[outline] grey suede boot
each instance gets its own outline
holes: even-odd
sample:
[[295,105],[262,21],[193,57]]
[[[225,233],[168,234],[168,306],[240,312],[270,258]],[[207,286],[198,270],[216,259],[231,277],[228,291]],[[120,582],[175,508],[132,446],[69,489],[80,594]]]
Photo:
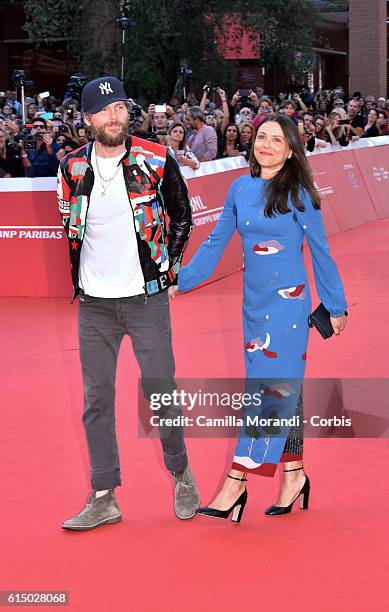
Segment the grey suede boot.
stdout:
[[178,473],[172,472],[175,488],[174,510],[177,517],[181,519],[191,519],[196,513],[200,504],[200,496],[193,475],[189,466],[187,466],[183,473]]
[[95,490],[89,497],[87,504],[81,512],[63,523],[62,528],[72,530],[90,530],[105,524],[109,524],[121,521],[121,514],[117,504],[116,498],[113,489],[97,499]]

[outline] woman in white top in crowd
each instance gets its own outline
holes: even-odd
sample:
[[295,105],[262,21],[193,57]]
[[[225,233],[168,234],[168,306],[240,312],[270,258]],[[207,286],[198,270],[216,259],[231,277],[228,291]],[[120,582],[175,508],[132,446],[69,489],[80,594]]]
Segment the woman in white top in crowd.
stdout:
[[186,143],[186,136],[184,127],[181,122],[176,122],[168,129],[168,136],[170,145],[169,148],[174,155],[180,165],[187,166],[196,171],[200,166],[200,162],[190,149]]

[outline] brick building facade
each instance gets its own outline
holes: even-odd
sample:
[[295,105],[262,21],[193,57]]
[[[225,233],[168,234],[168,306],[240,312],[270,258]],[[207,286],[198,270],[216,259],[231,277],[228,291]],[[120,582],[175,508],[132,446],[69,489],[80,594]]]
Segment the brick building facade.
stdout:
[[388,36],[387,11],[388,2],[384,0],[349,0],[349,57],[350,91],[352,92],[356,90],[372,94],[376,97],[383,96],[387,97],[388,72],[387,43]]

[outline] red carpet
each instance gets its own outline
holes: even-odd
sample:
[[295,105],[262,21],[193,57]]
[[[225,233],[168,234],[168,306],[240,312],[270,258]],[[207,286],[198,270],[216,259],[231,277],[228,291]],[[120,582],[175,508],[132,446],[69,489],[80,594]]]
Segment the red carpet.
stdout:
[[[76,306],[63,299],[1,299],[1,505],[0,590],[69,590],[72,610],[81,612],[254,610],[382,612],[388,605],[388,493],[389,447],[386,439],[307,439],[305,445],[305,466],[312,483],[309,512],[296,510],[284,517],[265,517],[262,510],[275,500],[279,479],[251,477],[248,484],[249,500],[241,526],[199,517],[184,523],[173,517],[171,481],[162,466],[158,440],[138,440],[135,401],[137,368],[127,341],[123,344],[118,372],[117,423],[123,482],[117,493],[124,520],[118,524],[83,533],[63,532],[59,524],[84,506],[89,484],[86,448],[81,424],[82,388],[77,347]],[[389,372],[388,337],[389,288],[388,279],[389,245],[389,220],[374,223],[333,237],[329,242],[341,273],[351,307],[348,328],[342,336],[324,343],[316,333],[311,334],[307,365],[307,376],[384,377]],[[237,274],[178,299],[171,305],[178,377],[243,377],[243,358],[241,348],[241,274]],[[233,440],[192,440],[187,441],[191,462],[199,484],[203,503],[207,503],[227,470],[234,445]]]

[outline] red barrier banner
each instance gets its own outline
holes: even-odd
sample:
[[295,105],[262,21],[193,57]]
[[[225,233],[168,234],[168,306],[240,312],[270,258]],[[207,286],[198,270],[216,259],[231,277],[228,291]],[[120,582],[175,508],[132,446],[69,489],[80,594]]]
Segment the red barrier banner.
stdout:
[[67,243],[57,205],[55,192],[6,192],[1,194],[0,225],[0,257],[3,264],[1,279],[0,296],[56,297],[71,296],[70,268],[68,258]]
[[366,183],[371,200],[379,218],[385,218],[389,216],[389,147],[385,146],[384,147],[357,149],[354,152],[354,156]]
[[[315,183],[321,196],[324,222],[326,227],[327,235],[331,235],[348,230],[371,221],[377,220],[377,213],[372,203],[363,177],[359,166],[354,158],[353,151],[346,150],[333,154],[327,154],[309,157],[309,161],[314,173]],[[362,148],[361,153],[367,150]]]
[[[70,270],[66,241],[57,207],[55,193],[51,191],[44,191],[45,186],[37,181],[32,188],[42,188],[42,191],[11,191],[12,185],[17,189],[23,179],[1,179],[0,208],[0,256],[3,263],[1,279],[0,296],[67,297],[71,296]],[[329,236],[389,215],[389,145],[350,149],[334,153],[327,153],[309,157],[309,162],[313,168],[315,181],[321,195],[324,222]],[[184,266],[213,229],[221,213],[227,192],[233,180],[248,172],[241,159],[230,159],[202,164],[200,177],[193,173],[187,180],[193,215],[194,227],[184,259]],[[236,232],[210,280],[215,280],[242,268],[242,254],[240,238]],[[51,189],[55,184],[46,186]],[[25,189],[30,189],[26,182]],[[236,167],[231,169],[234,162]]]

